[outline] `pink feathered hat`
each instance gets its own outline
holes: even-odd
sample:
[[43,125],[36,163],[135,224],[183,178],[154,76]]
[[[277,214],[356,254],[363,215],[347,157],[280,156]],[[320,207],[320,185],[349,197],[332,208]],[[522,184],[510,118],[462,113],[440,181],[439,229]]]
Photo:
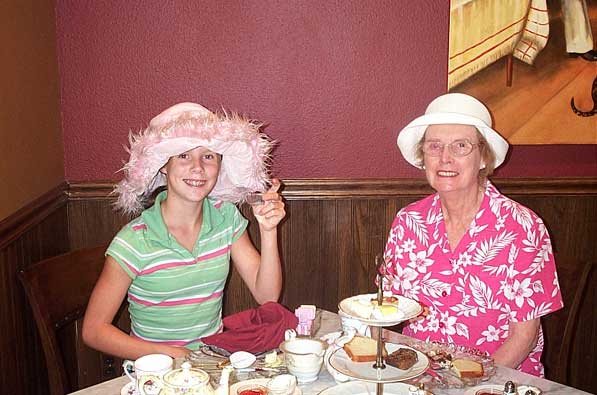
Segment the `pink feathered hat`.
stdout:
[[128,214],[137,214],[143,209],[147,199],[156,188],[166,184],[166,177],[159,171],[171,157],[200,146],[205,147],[222,155],[221,167],[217,182],[209,197],[235,203],[243,202],[247,194],[254,191],[263,191],[269,181],[268,164],[273,143],[260,129],[262,125],[246,119],[236,114],[215,114],[196,103],[179,103],[169,108],[151,120],[147,129],[129,137],[130,146],[127,150],[130,154],[130,158],[123,168],[125,175],[124,179],[117,184],[113,192],[119,195],[114,206]]

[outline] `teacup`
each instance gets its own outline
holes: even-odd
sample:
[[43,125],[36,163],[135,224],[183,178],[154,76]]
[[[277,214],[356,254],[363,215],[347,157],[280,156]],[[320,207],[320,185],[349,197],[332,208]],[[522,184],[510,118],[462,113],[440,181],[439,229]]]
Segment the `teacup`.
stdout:
[[[139,394],[139,386],[149,382],[156,383],[156,391],[152,391],[157,394],[158,390],[157,383],[162,381],[163,376],[173,369],[173,360],[170,356],[163,354],[150,354],[141,357],[134,361],[126,360],[123,364],[123,366],[125,373],[134,384],[135,389]],[[129,370],[132,366],[134,369],[134,376],[130,374]],[[151,389],[147,387],[146,392],[151,393]]]
[[323,358],[328,345],[321,340],[305,338],[292,338],[280,344],[280,349],[284,354],[288,371],[297,378],[298,383],[302,384],[314,382],[317,378],[323,363]]

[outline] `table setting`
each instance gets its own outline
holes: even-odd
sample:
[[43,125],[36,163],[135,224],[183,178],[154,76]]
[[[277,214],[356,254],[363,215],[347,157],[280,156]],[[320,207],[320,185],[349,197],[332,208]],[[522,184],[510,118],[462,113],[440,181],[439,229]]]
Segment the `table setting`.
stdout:
[[[384,331],[382,356],[386,358],[400,349],[411,349],[416,353],[417,361],[405,370],[386,365],[383,369],[377,368],[378,359],[353,363],[342,345],[361,336],[378,345],[377,340],[365,335],[371,334],[369,326],[349,327],[347,323],[358,321],[358,314],[347,308],[347,301],[342,300],[337,313],[319,309],[310,314],[317,317],[317,324],[299,328],[298,318],[292,323],[296,329],[287,330],[283,324],[275,330],[260,328],[278,340],[283,335],[282,341],[271,347],[271,338],[261,345],[267,350],[242,350],[248,337],[239,337],[231,349],[222,348],[220,342],[204,346],[184,358],[172,361],[172,376],[163,375],[161,379],[175,378],[190,385],[179,387],[166,383],[148,386],[143,392],[137,390],[133,380],[126,375],[73,393],[79,395],[119,394],[124,395],[175,395],[179,393],[202,395],[332,395],[338,394],[357,395],[381,393],[399,395],[431,394],[440,395],[464,394],[471,395],[503,394],[506,382],[512,382],[516,391],[511,394],[529,395],[534,394],[585,394],[586,392],[512,369],[493,364],[491,358],[479,351],[448,344],[426,343],[395,332]],[[442,360],[448,357],[453,360],[466,357],[479,362],[483,369],[483,375],[462,379]],[[365,294],[359,297],[364,300],[374,299],[375,294]],[[245,314],[254,319],[260,315],[253,311]],[[392,312],[406,320],[413,310],[410,314]],[[394,316],[384,321],[393,322],[400,318]],[[381,338],[382,331],[376,331],[374,336]],[[203,372],[209,377],[208,381],[198,372]],[[373,318],[374,324],[379,325],[379,319]],[[183,387],[187,392],[176,392]]]

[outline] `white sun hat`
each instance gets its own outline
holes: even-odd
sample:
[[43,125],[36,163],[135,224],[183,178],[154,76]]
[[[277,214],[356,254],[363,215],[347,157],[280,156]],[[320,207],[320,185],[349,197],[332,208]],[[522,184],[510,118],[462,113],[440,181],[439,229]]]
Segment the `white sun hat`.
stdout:
[[261,124],[246,119],[236,114],[219,114],[213,113],[199,104],[186,102],[174,105],[151,120],[147,129],[137,134],[130,134],[130,158],[123,168],[125,178],[115,186],[114,192],[119,196],[114,206],[128,214],[138,214],[143,208],[150,195],[159,187],[166,184],[166,177],[159,170],[168,162],[169,158],[200,146],[222,155],[222,160],[217,182],[209,196],[215,199],[237,203],[243,202],[250,192],[264,190],[270,180],[268,164],[273,143],[260,129]]
[[412,165],[418,168],[422,168],[418,162],[416,156],[417,145],[423,137],[428,125],[447,124],[458,124],[475,126],[487,141],[495,156],[494,169],[502,164],[508,151],[509,144],[501,135],[492,128],[492,119],[490,113],[483,103],[471,96],[460,93],[449,93],[438,97],[429,104],[424,114],[411,122],[398,133],[397,144],[404,158]]

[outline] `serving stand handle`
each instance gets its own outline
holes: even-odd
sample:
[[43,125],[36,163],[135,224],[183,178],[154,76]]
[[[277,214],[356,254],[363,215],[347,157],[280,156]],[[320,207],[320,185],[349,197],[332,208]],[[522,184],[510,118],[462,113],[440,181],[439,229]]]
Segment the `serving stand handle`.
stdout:
[[[381,274],[382,265],[386,266],[385,265],[385,261],[382,259],[380,254],[377,254],[375,260],[377,275],[377,300],[378,306],[381,306],[383,301],[383,295],[382,284],[383,280]],[[376,362],[373,367],[379,370],[385,369],[385,365],[383,359],[383,344],[382,337],[383,327],[377,325],[377,347]],[[376,385],[376,395],[383,395],[383,383],[379,382]]]

